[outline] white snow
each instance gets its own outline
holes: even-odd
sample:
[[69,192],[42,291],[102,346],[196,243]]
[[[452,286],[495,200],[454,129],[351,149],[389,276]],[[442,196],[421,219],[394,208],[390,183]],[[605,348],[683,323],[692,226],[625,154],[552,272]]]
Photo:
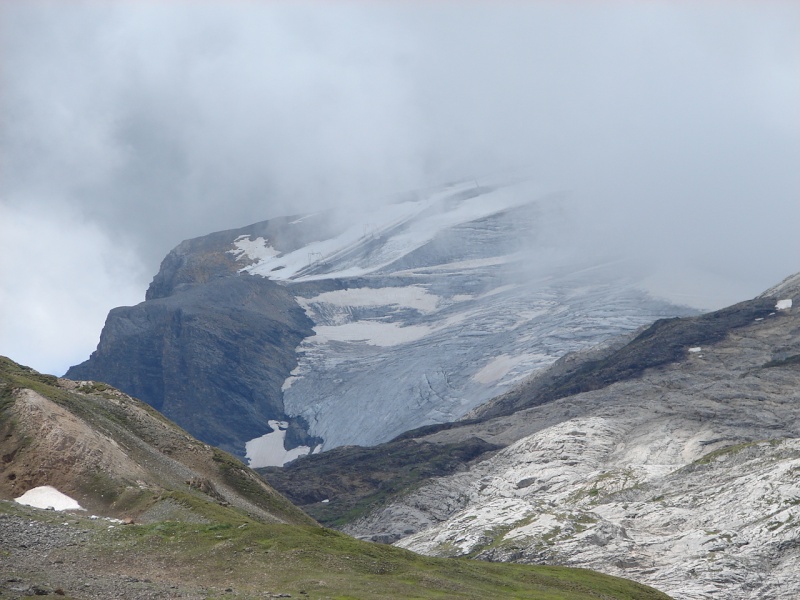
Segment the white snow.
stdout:
[[227,252],[235,255],[236,261],[245,258],[255,261],[259,261],[271,258],[280,254],[280,252],[270,246],[267,240],[262,237],[251,240],[249,235],[242,235],[235,239],[233,243],[235,248]]
[[458,261],[400,271],[395,274],[402,275],[407,275],[419,273],[425,273],[445,271],[461,271],[502,265],[522,259],[522,254],[511,254],[479,259],[474,259]]
[[19,497],[14,500],[20,504],[42,509],[53,509],[58,511],[69,510],[84,510],[77,501],[61,492],[52,486],[40,486],[29,490]]
[[792,299],[782,299],[784,300],[779,300],[776,305],[776,310],[786,310],[792,308],[793,303]]
[[527,355],[521,355],[513,357],[509,355],[504,354],[496,357],[471,377],[473,381],[484,384],[489,384],[499,380],[506,376],[513,368],[527,359]]
[[291,371],[289,376],[284,382],[281,389],[283,393],[291,387],[295,381],[301,378],[301,367],[298,365]]
[[281,466],[301,456],[311,453],[312,449],[307,446],[302,446],[289,450],[285,449],[284,443],[288,422],[273,420],[267,421],[273,431],[245,443],[246,457],[251,468],[257,468],[269,466]]
[[693,353],[698,353],[702,351],[702,348],[700,347],[690,347],[688,350],[688,352]]
[[[430,194],[425,198],[379,206],[353,215],[351,224],[337,235],[325,240],[316,241],[293,251],[280,255],[263,251],[267,242],[255,243],[240,238],[235,243],[242,254],[246,252],[265,254],[255,264],[245,267],[245,271],[272,279],[304,281],[342,277],[360,276],[376,271],[429,242],[441,231],[530,201],[530,193],[520,193],[517,184],[491,191],[472,198],[458,200],[457,206],[448,206],[454,197],[475,187],[473,182],[454,185]],[[369,254],[353,260],[352,251],[369,247]],[[326,272],[321,274],[313,272],[314,267],[326,266]],[[403,229],[399,227],[413,221],[413,226]]]
[[481,296],[483,298],[489,297],[504,293],[512,290],[520,286],[514,284],[510,284],[501,286],[489,291]]
[[299,217],[299,218],[288,223],[289,225],[293,225],[298,224],[304,221],[309,218],[313,217],[319,214],[320,213],[312,213]]
[[306,309],[313,303],[323,303],[341,307],[388,307],[395,306],[412,308],[424,313],[431,313],[437,308],[439,297],[430,293],[424,288],[420,286],[407,286],[405,287],[370,288],[354,288],[325,292],[312,298],[298,298],[298,302]]
[[354,342],[362,342],[370,345],[384,347],[393,346],[418,340],[430,334],[434,329],[423,325],[416,325],[402,326],[397,323],[387,323],[371,321],[358,321],[334,326],[314,326],[316,335],[306,340],[307,342],[324,343],[331,341]]

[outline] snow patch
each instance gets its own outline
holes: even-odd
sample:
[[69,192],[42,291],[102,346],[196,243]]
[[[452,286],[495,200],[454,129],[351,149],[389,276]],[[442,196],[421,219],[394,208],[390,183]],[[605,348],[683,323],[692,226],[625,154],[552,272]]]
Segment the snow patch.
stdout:
[[784,300],[779,300],[775,306],[776,310],[786,310],[792,308],[793,303],[792,299],[782,299]]
[[299,218],[288,223],[290,225],[295,225],[300,223],[306,220],[319,214],[321,213],[316,212],[318,213],[313,213],[302,216]]
[[396,306],[415,309],[424,314],[432,312],[436,309],[439,302],[439,297],[430,293],[424,288],[420,286],[408,286],[404,287],[370,288],[354,288],[325,292],[312,298],[298,298],[298,302],[306,309],[313,303],[323,303],[339,307],[387,307]]
[[249,235],[243,235],[236,238],[233,243],[234,249],[228,251],[228,253],[233,254],[237,261],[246,258],[252,261],[260,261],[277,256],[281,253],[269,245],[268,240],[262,237],[251,240]]
[[509,284],[507,285],[501,286],[489,291],[481,296],[483,298],[489,297],[505,293],[519,287],[517,284]]
[[698,353],[702,351],[702,348],[700,347],[690,347],[688,350],[689,353]]
[[57,511],[72,510],[84,510],[77,501],[61,492],[52,486],[40,486],[29,490],[19,497],[15,499],[15,502],[24,505],[42,509],[53,509]]
[[308,342],[325,343],[332,341],[351,342],[360,342],[375,346],[386,347],[416,341],[430,334],[434,329],[423,325],[402,326],[397,323],[389,323],[366,321],[359,321],[335,326],[314,326],[315,336],[307,340]]
[[476,373],[470,378],[477,383],[488,384],[498,381],[507,375],[513,368],[526,360],[527,355],[522,355],[514,357],[509,355],[504,354],[496,357]]
[[520,253],[519,254],[504,255],[480,259],[472,259],[415,268],[396,272],[397,275],[409,275],[423,273],[431,273],[445,271],[461,271],[498,266],[519,260],[523,257]]
[[[255,263],[246,267],[247,272],[276,280],[310,281],[314,280],[361,276],[381,269],[429,242],[444,230],[517,206],[531,202],[529,193],[521,193],[514,184],[466,199],[461,196],[475,188],[474,182],[467,182],[440,189],[426,197],[377,207],[352,216],[352,225],[330,238],[313,242],[297,250],[283,254],[267,254]],[[246,241],[239,237],[235,244]]]
[[281,466],[301,456],[311,453],[312,449],[307,446],[302,446],[289,450],[285,449],[284,442],[286,433],[289,423],[284,421],[271,420],[267,422],[273,431],[245,443],[246,457],[251,468],[257,468],[271,466]]

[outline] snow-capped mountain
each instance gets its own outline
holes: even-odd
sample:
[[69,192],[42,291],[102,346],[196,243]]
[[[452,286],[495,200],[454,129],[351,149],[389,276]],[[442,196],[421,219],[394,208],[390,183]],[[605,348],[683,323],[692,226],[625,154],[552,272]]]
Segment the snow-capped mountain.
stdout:
[[523,182],[480,184],[471,181],[405,196],[368,210],[328,212],[276,219],[183,242],[165,260],[142,305],[111,311],[97,350],[87,362],[69,370],[68,377],[102,379],[149,402],[197,436],[248,458],[252,466],[279,465],[301,454],[349,444],[369,445],[383,442],[411,428],[454,420],[566,353],[640,327],[660,317],[692,312],[650,297],[610,257],[576,253],[564,239],[564,200]]

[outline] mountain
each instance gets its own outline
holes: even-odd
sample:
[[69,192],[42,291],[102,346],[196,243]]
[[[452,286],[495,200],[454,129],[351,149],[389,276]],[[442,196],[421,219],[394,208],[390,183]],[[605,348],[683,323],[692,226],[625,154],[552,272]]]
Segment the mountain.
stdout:
[[[316,524],[232,456],[196,440],[148,406],[105,384],[89,381],[73,381],[40,374],[0,356],[0,596],[13,599],[44,595],[97,600],[112,598],[241,598],[284,597],[388,599],[405,598],[562,598],[566,600],[588,600],[597,598],[667,600],[668,596],[640,584],[583,570],[491,564],[475,561],[438,559],[421,556],[401,549],[362,542]],[[65,498],[81,505],[71,510],[36,509],[21,504],[37,493],[53,506]]]
[[[310,511],[363,538],[397,542],[398,546],[435,556],[468,556],[493,561],[594,567],[652,585],[681,600],[766,598],[785,599],[800,597],[800,528],[800,313],[796,305],[800,292],[800,273],[752,300],[697,317],[661,320],[626,341],[564,357],[549,369],[478,409],[462,422],[418,430],[375,449],[350,449],[301,459],[281,469],[263,470],[280,488],[293,478],[308,501],[324,493],[327,503],[300,502]],[[437,473],[432,462],[421,460],[414,478],[406,465],[386,470],[387,456],[404,445],[422,452],[438,445],[446,453],[464,444],[481,450]],[[363,483],[360,493],[338,487],[336,475],[349,462]],[[389,483],[383,484],[370,477],[376,472]]]
[[[153,513],[168,518],[173,507],[210,504],[236,507],[250,518],[259,521],[310,525],[315,522],[295,507],[232,456],[193,438],[149,406],[103,383],[67,380],[37,373],[4,357],[0,358],[0,498],[14,498],[33,488],[51,486],[75,499],[82,507],[99,515],[148,521]],[[176,508],[176,518],[191,508]]]
[[335,211],[276,219],[183,242],[165,258],[141,305],[114,309],[109,315],[97,349],[87,361],[68,370],[68,378],[102,380],[146,401],[200,439],[244,458],[254,467],[283,464],[300,455],[343,446],[380,444],[412,428],[453,421],[569,352],[636,329],[659,317],[692,314],[691,310],[653,299],[640,289],[639,280],[595,248],[589,256],[564,239],[567,200],[520,182],[467,182],[398,197],[394,202],[356,211]]

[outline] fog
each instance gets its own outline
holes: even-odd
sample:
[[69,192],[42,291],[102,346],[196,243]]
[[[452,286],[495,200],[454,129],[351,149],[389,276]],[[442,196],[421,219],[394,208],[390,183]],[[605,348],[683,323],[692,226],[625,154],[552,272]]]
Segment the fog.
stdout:
[[6,0],[0,7],[0,353],[46,372],[61,373],[93,351],[109,308],[139,302],[163,255],[184,239],[285,214],[377,203],[398,192],[521,168],[544,187],[568,191],[584,252],[615,250],[650,266],[650,289],[707,309],[748,298],[800,269],[800,6],[792,2],[568,2],[448,3],[114,2],[37,2]]

